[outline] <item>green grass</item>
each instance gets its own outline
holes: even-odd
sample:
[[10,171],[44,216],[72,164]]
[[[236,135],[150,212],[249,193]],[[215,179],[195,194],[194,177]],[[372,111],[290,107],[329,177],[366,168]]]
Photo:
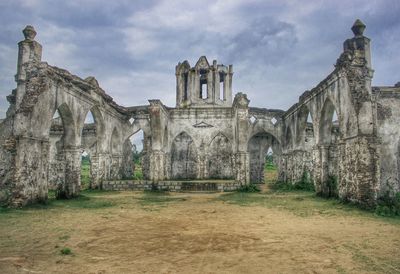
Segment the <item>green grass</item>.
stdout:
[[292,190],[288,192],[276,191],[273,190],[266,193],[247,193],[239,192],[229,193],[219,196],[216,200],[231,204],[242,206],[262,206],[267,208],[271,208],[288,211],[297,216],[306,217],[317,215],[334,216],[344,215],[359,216],[384,219],[390,222],[399,223],[400,225],[400,218],[387,218],[375,215],[373,212],[360,209],[355,205],[344,203],[336,199],[329,199],[318,197],[314,193],[307,191]]
[[64,200],[60,200],[56,199],[55,195],[55,191],[49,191],[47,203],[39,203],[27,206],[21,209],[1,209],[5,212],[10,211],[20,210],[43,209],[65,208],[66,209],[99,209],[111,207],[115,206],[116,202],[111,199],[104,198],[105,195],[115,194],[115,192],[110,192],[98,190],[85,190],[77,197],[72,199]]
[[270,188],[278,192],[282,192],[299,191],[305,191],[314,192],[314,186],[311,182],[303,181],[304,180],[295,183],[285,182],[278,182],[272,183],[270,184]]
[[144,177],[143,176],[142,170],[141,166],[135,166],[135,168],[133,176],[133,180],[143,180]]
[[72,254],[72,250],[69,248],[66,247],[62,249],[61,248],[60,253],[63,255],[71,255]]
[[239,188],[237,190],[238,192],[251,193],[255,193],[260,192],[260,189],[254,184],[249,184],[247,185],[243,185]]
[[142,196],[138,198],[137,199],[142,207],[146,209],[150,209],[151,208],[152,210],[167,206],[169,203],[176,202],[181,202],[186,201],[186,198],[180,197],[173,197],[169,192],[157,191],[144,191]]
[[269,171],[277,171],[277,168],[273,163],[269,162],[271,163],[266,163],[264,169],[264,171],[268,172]]
[[91,163],[82,161],[81,170],[81,188],[84,189],[88,189],[90,186],[91,181],[90,172],[90,164]]

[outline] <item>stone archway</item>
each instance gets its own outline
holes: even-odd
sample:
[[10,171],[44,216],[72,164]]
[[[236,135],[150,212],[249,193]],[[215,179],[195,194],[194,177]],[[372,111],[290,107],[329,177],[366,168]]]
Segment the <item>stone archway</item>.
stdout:
[[248,142],[249,163],[250,179],[250,183],[255,183],[257,184],[264,183],[264,170],[267,152],[270,147],[274,153],[274,161],[277,165],[278,171],[279,172],[280,159],[281,150],[279,141],[271,134],[266,132],[261,132],[252,136]]
[[77,147],[75,120],[69,107],[66,103],[62,103],[55,111],[59,116],[54,115],[51,126],[49,130],[50,150],[49,156],[50,164],[48,170],[48,180],[49,184],[54,186],[57,198],[70,198],[78,195],[80,190],[80,151]]
[[212,179],[232,179],[234,176],[233,170],[232,155],[233,155],[232,148],[232,144],[226,136],[219,132],[213,139],[210,144],[209,148],[208,163],[207,168],[208,166],[208,177]]
[[185,131],[176,136],[172,144],[171,153],[171,175],[172,179],[196,179],[198,176],[198,159],[197,150],[193,140]]
[[317,186],[317,192],[325,196],[329,197],[338,195],[338,191],[339,165],[339,149],[338,144],[340,136],[340,126],[339,119],[337,116],[337,111],[331,100],[327,97],[321,111],[319,131],[319,146],[321,158],[321,185]]
[[[81,128],[81,148],[82,156],[81,161],[82,176],[86,176],[86,187],[93,189],[97,188],[101,179],[104,175],[100,170],[99,161],[99,154],[103,153],[104,149],[104,144],[105,139],[104,130],[104,120],[101,112],[98,106],[92,106],[85,115],[85,119]],[[90,175],[86,175],[87,172]],[[89,172],[86,170],[89,169]]]

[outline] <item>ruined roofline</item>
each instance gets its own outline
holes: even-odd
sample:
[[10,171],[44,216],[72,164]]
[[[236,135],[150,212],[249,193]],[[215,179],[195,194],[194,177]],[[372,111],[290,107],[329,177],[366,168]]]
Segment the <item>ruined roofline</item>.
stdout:
[[[373,71],[371,65],[370,55],[369,48],[369,43],[370,39],[364,36],[363,33],[366,27],[361,21],[362,20],[357,19],[353,25],[351,29],[355,37],[346,40],[343,44],[343,50],[336,62],[334,66],[334,70],[313,88],[302,93],[299,97],[299,101],[294,104],[288,109],[284,115],[285,118],[291,115],[295,112],[297,108],[303,105],[306,101],[310,100],[317,95],[322,92],[335,80],[337,75],[343,70],[347,68],[353,62],[354,62],[353,58],[362,60],[355,66],[362,66],[366,67],[369,71],[370,76],[372,79]],[[364,51],[364,54],[361,58],[355,51]],[[360,38],[363,42],[362,48],[359,47]],[[366,41],[368,41],[368,46],[365,45]],[[353,46],[357,43],[357,47]]]
[[[372,90],[375,91],[387,91],[396,92],[400,92],[400,86],[399,83],[395,84],[397,85],[392,86],[372,86]],[[399,86],[395,86],[398,85],[399,85]]]
[[299,97],[299,101],[295,103],[290,107],[288,109],[283,116],[285,117],[289,116],[301,105],[305,102],[312,99],[315,96],[324,91],[324,90],[330,83],[335,76],[342,68],[343,67],[336,66],[334,70],[313,88],[311,90],[307,90],[302,93]]
[[[64,84],[68,87],[72,85],[75,86],[84,93],[88,93],[93,92],[102,97],[107,104],[121,114],[126,114],[126,111],[124,107],[117,104],[111,96],[107,95],[105,91],[100,87],[97,81],[94,77],[89,77],[83,79],[75,75],[64,69],[49,65],[47,62],[42,61],[42,45],[35,40],[36,32],[33,26],[29,25],[22,31],[25,39],[18,43],[18,52],[17,73],[14,80],[18,83],[27,80],[27,74],[32,73],[32,69],[37,69],[39,74],[46,75],[49,79],[58,81]],[[15,104],[16,94],[13,93],[7,97],[8,101],[12,104]],[[20,103],[18,100],[17,104],[18,108]]]
[[131,114],[133,114],[141,112],[148,113],[148,109],[150,105],[140,105],[136,106],[133,106],[125,107],[126,111]]
[[88,77],[85,79],[80,78],[80,77],[69,72],[68,70],[49,65],[47,62],[41,62],[40,67],[48,70],[54,74],[49,76],[55,75],[65,80],[70,82],[80,88],[82,91],[87,92],[91,90],[102,97],[109,105],[121,114],[126,115],[128,110],[124,107],[116,103],[111,96],[106,93],[99,85],[97,81],[94,77]]
[[389,86],[379,86],[372,87],[372,93],[379,97],[394,98],[400,98],[400,85],[397,87],[396,85],[391,87]]
[[271,113],[278,114],[278,116],[283,116],[285,113],[285,111],[280,109],[271,109],[256,107],[249,107],[249,113],[253,113],[266,114]]

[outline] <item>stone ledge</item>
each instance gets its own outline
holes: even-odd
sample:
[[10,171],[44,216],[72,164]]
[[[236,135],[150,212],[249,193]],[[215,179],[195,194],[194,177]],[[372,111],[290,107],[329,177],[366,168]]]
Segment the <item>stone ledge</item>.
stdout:
[[130,190],[135,190],[139,191],[148,190],[155,188],[162,190],[169,191],[182,191],[197,192],[212,191],[219,192],[234,191],[239,188],[241,184],[232,180],[204,180],[182,181],[162,181],[155,183],[148,181],[122,180],[117,180],[115,181],[104,181],[102,184],[102,189],[105,190],[117,191]]

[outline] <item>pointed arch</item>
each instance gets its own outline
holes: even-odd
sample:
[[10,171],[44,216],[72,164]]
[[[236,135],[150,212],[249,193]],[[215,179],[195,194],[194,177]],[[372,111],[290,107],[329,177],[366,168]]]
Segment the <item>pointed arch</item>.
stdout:
[[250,183],[264,183],[264,170],[266,158],[269,148],[273,149],[274,155],[274,162],[278,163],[281,152],[281,146],[278,140],[271,134],[267,132],[263,131],[255,134],[249,139],[247,146],[247,150],[249,154]]
[[63,147],[65,148],[72,147],[76,146],[76,138],[75,123],[72,112],[71,111],[69,107],[66,103],[64,103],[59,106],[55,112],[56,114],[57,110],[61,118],[63,130],[63,134],[61,139],[63,143]]
[[191,136],[184,131],[175,137],[172,143],[171,152],[171,175],[172,179],[193,179],[197,178],[198,174],[198,160],[197,149]]
[[304,146],[306,143],[308,147],[309,147],[313,145],[314,139],[314,126],[312,113],[310,111],[307,105],[303,105],[298,112],[297,117],[296,139],[296,143],[300,145],[300,146]]
[[[98,106],[94,106],[88,110],[84,116],[85,118],[80,126],[80,132],[82,140],[82,145],[84,148],[90,148],[88,147],[87,139],[93,139],[93,134],[95,137],[95,142],[91,141],[92,146],[89,146],[93,153],[99,152],[99,147],[102,143],[104,138],[104,127],[105,129],[104,123],[103,116]],[[94,121],[87,122],[87,118],[91,115]]]
[[[69,106],[65,103],[62,103],[54,110],[49,129],[49,148],[47,176],[47,180],[50,189],[55,189],[57,198],[63,198],[76,195],[76,191],[80,186],[80,177],[70,176],[75,171],[71,170],[71,166],[77,165],[76,161],[80,161],[78,156],[77,158],[69,156],[71,152],[77,149],[78,140],[77,138],[78,134],[76,134],[75,120]],[[67,188],[72,185],[72,188]]]
[[115,128],[113,129],[110,142],[111,154],[117,154],[121,153],[120,147],[121,143],[121,140],[119,132],[117,129],[117,127],[113,127]]
[[197,70],[204,69],[209,69],[210,67],[209,63],[206,57],[207,56],[201,56],[197,62],[195,66],[195,67]]
[[292,149],[293,147],[293,137],[291,128],[288,126],[286,129],[284,142],[285,146],[285,149],[288,150]]
[[219,132],[214,137],[210,143],[209,147],[208,158],[208,173],[210,178],[217,179],[229,179],[233,178],[233,160],[232,156],[233,156],[232,144],[228,138],[223,133]]
[[190,69],[190,65],[188,61],[186,60],[184,61],[183,62],[178,64],[176,68],[177,73],[179,73],[179,74],[188,72]]
[[339,124],[334,126],[332,119],[333,120],[334,115],[335,111],[338,114],[337,110],[334,105],[331,99],[327,97],[322,108],[321,112],[319,124],[319,144],[330,144],[332,141],[332,130],[336,128],[339,130],[340,129]]

